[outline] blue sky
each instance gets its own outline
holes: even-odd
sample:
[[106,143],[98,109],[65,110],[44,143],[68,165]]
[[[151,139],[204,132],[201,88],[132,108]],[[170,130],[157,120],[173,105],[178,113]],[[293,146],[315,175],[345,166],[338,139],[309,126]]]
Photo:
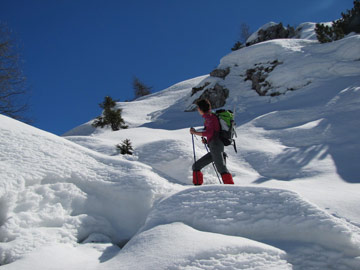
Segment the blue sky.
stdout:
[[121,101],[134,98],[131,83],[134,75],[157,91],[164,89],[178,82],[208,73],[217,66],[221,58],[228,53],[239,35],[240,24],[245,21],[253,31],[269,21],[280,22],[294,26],[306,21],[321,22],[336,20],[340,17],[340,13],[353,7],[353,0],[304,0],[300,1],[278,0],[269,1],[211,0],[135,0],[129,1],[91,0],[1,0],[0,21],[7,23],[22,48],[23,70],[31,87],[30,108],[28,116],[34,119],[33,125],[44,130],[60,135],[74,127],[90,120],[100,114],[101,110],[98,105],[107,94]]

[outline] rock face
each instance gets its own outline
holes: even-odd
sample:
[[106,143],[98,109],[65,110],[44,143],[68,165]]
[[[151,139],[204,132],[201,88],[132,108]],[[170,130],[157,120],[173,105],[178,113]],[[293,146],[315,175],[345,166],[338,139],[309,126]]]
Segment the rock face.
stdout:
[[289,26],[286,28],[281,24],[283,23],[278,23],[280,24],[273,25],[265,29],[260,29],[257,33],[257,38],[251,41],[246,43],[246,46],[250,46],[261,42],[275,39],[286,38],[291,38],[295,36],[295,30],[294,28]]
[[198,87],[193,87],[192,90],[191,96],[192,96],[198,92],[203,90],[211,83],[207,82],[203,85]]
[[[245,81],[250,80],[252,81],[252,89],[253,89],[261,96],[265,96],[268,92],[271,87],[271,85],[266,79],[269,75],[269,73],[275,69],[277,65],[282,64],[282,63],[277,60],[274,60],[274,61],[266,63],[259,63],[254,66],[254,68],[248,69],[246,72],[246,76]],[[273,96],[277,95],[277,93],[272,93],[269,95]]]
[[225,79],[225,78],[230,72],[230,68],[228,67],[225,69],[217,69],[213,70],[210,74],[211,77],[218,77],[224,79]]
[[[202,93],[200,97],[195,100],[194,100],[193,104],[196,104],[198,100],[204,99],[208,99],[210,102],[213,109],[219,108],[224,106],[229,95],[229,90],[217,83],[216,83],[214,87],[212,88],[207,89]],[[195,111],[197,107],[193,107],[186,110],[189,111]]]

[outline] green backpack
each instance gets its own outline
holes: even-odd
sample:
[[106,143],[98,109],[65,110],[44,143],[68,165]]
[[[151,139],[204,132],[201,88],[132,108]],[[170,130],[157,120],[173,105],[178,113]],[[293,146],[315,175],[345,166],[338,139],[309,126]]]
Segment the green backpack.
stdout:
[[236,138],[237,136],[235,129],[236,124],[234,120],[234,115],[232,111],[230,110],[226,110],[222,109],[216,111],[215,114],[217,117],[219,121],[220,125],[220,131],[219,135],[220,139],[223,143],[225,146],[232,145],[234,146],[234,149],[237,154],[237,152],[236,143],[234,139],[234,135]]

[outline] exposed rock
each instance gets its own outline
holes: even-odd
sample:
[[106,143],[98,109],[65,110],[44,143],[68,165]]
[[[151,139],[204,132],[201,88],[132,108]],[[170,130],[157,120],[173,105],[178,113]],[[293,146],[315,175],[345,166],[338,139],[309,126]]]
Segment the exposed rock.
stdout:
[[[282,63],[277,60],[274,60],[276,61],[266,63],[262,63],[256,64],[254,68],[248,69],[246,72],[246,76],[245,81],[250,80],[252,81],[252,89],[253,89],[261,96],[265,96],[271,87],[271,85],[266,79],[269,75],[269,73],[275,69],[277,65],[282,64]],[[274,96],[273,94],[270,95]]]
[[[219,84],[215,84],[214,88],[206,89],[204,92],[200,97],[193,102],[193,104],[196,104],[196,102],[202,99],[207,99],[210,101],[212,108],[216,109],[217,108],[222,107],[224,106],[229,95],[229,90]],[[195,110],[192,107],[191,111]]]
[[192,90],[191,96],[192,96],[196,93],[203,90],[209,85],[210,85],[210,82],[205,82],[205,84],[201,86],[197,87],[193,87]]
[[210,76],[214,77],[218,77],[224,79],[225,79],[225,78],[230,72],[230,67],[225,68],[227,69],[217,69],[213,70],[210,74]]
[[246,46],[250,46],[261,42],[275,39],[286,38],[291,38],[295,36],[295,29],[292,27],[288,26],[287,28],[283,27],[282,23],[281,23],[271,26],[266,29],[261,29],[256,33],[258,34],[257,38],[247,43],[246,42]]

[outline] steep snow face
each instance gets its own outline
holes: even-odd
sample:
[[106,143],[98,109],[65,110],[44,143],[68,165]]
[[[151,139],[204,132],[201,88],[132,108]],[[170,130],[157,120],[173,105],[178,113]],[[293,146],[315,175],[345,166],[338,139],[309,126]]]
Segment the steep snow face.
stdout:
[[115,158],[96,153],[66,140],[0,115],[0,161],[1,178],[0,183],[0,227],[0,264],[12,262],[28,252],[42,245],[59,242],[73,245],[84,240],[93,233],[100,233],[106,236],[114,243],[120,243],[130,238],[142,225],[154,201],[163,195],[180,189],[153,172],[151,168],[135,161],[131,162],[119,157]]

